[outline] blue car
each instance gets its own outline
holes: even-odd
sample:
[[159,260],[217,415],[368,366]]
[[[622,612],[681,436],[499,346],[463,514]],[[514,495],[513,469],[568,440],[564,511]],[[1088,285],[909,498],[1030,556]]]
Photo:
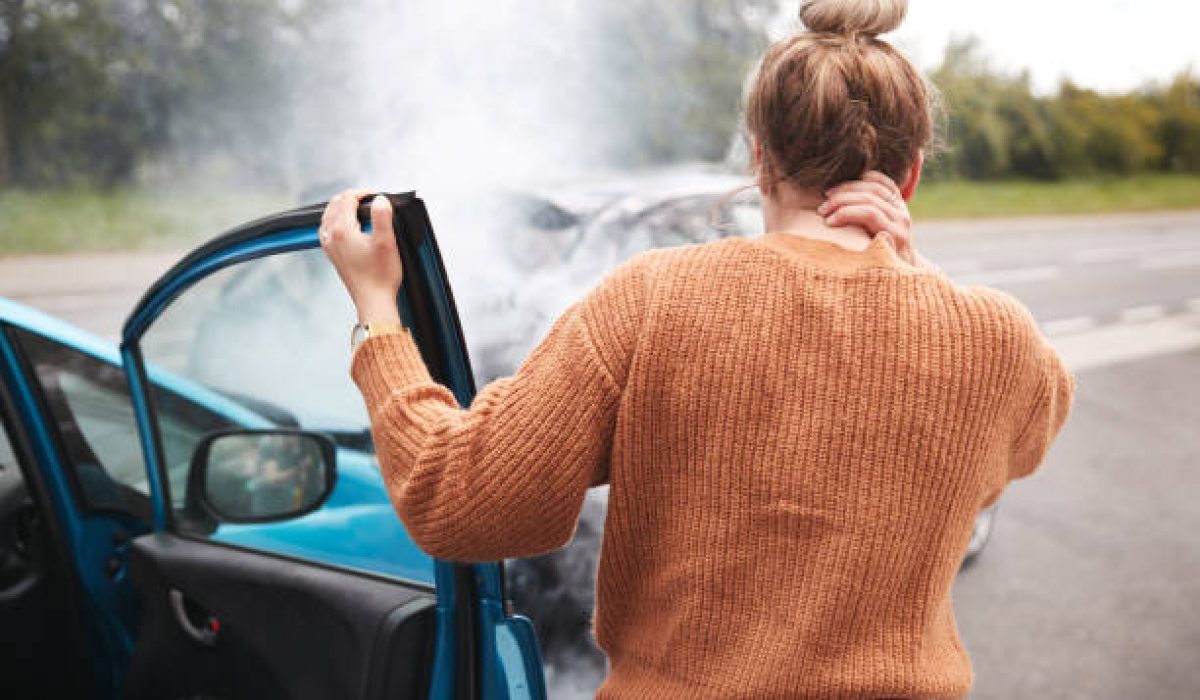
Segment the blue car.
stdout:
[[[12,301],[0,299],[0,665],[0,696],[16,698],[544,698],[541,653],[530,621],[507,612],[502,563],[468,565],[430,559],[413,544],[393,510],[376,462],[366,412],[348,376],[350,303],[318,246],[317,231],[323,204],[260,219],[219,237],[187,255],[148,290],[124,324],[119,347]],[[434,373],[466,405],[474,394],[471,369],[429,216],[419,197],[391,194],[406,283],[396,302]]]

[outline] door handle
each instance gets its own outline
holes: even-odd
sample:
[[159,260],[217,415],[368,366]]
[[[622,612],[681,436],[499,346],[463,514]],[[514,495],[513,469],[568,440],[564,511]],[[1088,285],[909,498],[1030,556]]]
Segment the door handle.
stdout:
[[203,624],[198,624],[193,621],[193,614],[188,611],[189,603],[180,590],[172,589],[168,593],[169,603],[176,621],[183,632],[194,641],[204,646],[211,646],[215,645],[219,631],[219,623],[216,617],[202,610],[192,602],[191,606],[206,618]]

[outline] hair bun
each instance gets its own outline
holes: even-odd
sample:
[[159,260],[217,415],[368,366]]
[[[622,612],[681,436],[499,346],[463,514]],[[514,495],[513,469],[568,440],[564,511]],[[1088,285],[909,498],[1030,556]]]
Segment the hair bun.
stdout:
[[873,37],[895,31],[904,20],[908,9],[908,0],[803,0],[799,12],[800,19],[809,31],[847,35],[859,34]]

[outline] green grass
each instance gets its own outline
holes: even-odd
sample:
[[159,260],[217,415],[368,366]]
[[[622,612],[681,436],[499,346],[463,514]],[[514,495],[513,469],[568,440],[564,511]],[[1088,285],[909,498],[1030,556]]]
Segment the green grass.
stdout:
[[950,218],[982,218],[1079,214],[1096,214],[1187,209],[1200,209],[1200,175],[1181,175],[1147,174],[1124,178],[1077,180],[1054,182],[1008,181],[988,182],[936,182],[922,185],[912,203],[913,217],[919,219]]
[[156,192],[133,188],[108,191],[48,191],[0,190],[0,254],[62,252],[67,251],[189,247],[241,223],[293,205],[292,201],[282,196],[223,192],[218,194]]
[[[233,192],[206,193],[194,191],[156,192],[145,189],[127,188],[104,192],[0,190],[0,254],[153,248],[187,248],[241,223],[294,205],[287,196]],[[918,219],[1094,214],[1200,208],[1200,175],[1140,175],[1121,179],[1078,180],[1048,183],[1020,181],[980,182],[937,182],[923,185],[912,205],[914,217]]]

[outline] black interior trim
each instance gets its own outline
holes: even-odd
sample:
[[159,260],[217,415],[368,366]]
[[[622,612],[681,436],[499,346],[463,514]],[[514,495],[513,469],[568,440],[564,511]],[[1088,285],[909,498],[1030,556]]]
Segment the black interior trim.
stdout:
[[394,608],[380,624],[370,666],[370,674],[365,683],[363,695],[367,698],[398,698],[413,695],[423,699],[428,696],[431,678],[428,673],[423,676],[424,683],[412,683],[411,673],[393,661],[397,659],[407,659],[415,662],[417,668],[433,669],[435,645],[431,643],[420,647],[415,643],[422,639],[435,640],[435,608],[431,608],[425,598]]
[[[40,516],[39,528],[34,537],[40,539],[37,557],[44,568],[42,579],[38,582],[47,605],[23,600],[19,612],[32,618],[27,620],[0,617],[0,638],[7,632],[20,634],[21,639],[5,640],[5,654],[0,659],[5,691],[15,697],[44,698],[82,696],[93,682],[108,670],[95,668],[86,650],[87,634],[79,602],[82,583],[67,558],[66,538],[61,523],[49,505],[51,501],[45,478],[36,465],[35,452],[27,434],[16,419],[16,403],[5,380],[8,370],[21,371],[25,369],[0,367],[0,429],[6,432],[17,463],[6,466],[20,470],[27,495]],[[10,325],[0,324],[0,344],[7,344],[16,351],[8,332]],[[84,673],[61,674],[63,667],[88,671]]]
[[[416,340],[432,377],[441,384],[449,384],[451,373],[447,357],[434,351],[434,347],[454,345],[466,364],[466,382],[471,394],[475,392],[474,380],[470,373],[469,359],[455,303],[427,210],[422,200],[412,195],[392,196],[394,230],[403,265],[405,282],[402,288],[410,318],[406,319]],[[460,700],[472,700],[479,695],[478,681],[482,673],[482,661],[477,654],[479,634],[474,606],[469,603],[475,599],[475,578],[471,565],[455,565],[455,578],[459,601],[455,611],[456,627],[459,631],[456,650],[455,697]],[[432,311],[432,300],[440,291],[444,291],[456,336],[448,338],[440,337],[441,326]],[[431,280],[418,273],[417,261],[424,245],[429,245],[439,280]],[[364,223],[370,219],[370,204],[361,204],[357,213],[360,222]],[[432,288],[436,283],[441,283],[442,290]]]
[[400,585],[413,590],[433,594],[436,590],[435,586],[418,580],[385,575],[372,571],[334,565],[311,559],[295,557],[280,553],[212,539],[207,535],[197,535],[176,532],[169,534],[173,537],[198,544],[228,549],[233,551],[288,563],[321,569],[334,573],[348,574],[386,584]]
[[[141,536],[133,541],[129,572],[143,597],[142,624],[125,691],[126,698],[196,697],[243,698],[285,697],[300,700],[332,698],[425,698],[434,643],[435,597],[430,591],[307,564],[281,567],[274,558],[162,533]],[[181,593],[186,603],[190,622],[214,630],[212,642],[202,644],[185,632],[169,602],[172,590]]]

